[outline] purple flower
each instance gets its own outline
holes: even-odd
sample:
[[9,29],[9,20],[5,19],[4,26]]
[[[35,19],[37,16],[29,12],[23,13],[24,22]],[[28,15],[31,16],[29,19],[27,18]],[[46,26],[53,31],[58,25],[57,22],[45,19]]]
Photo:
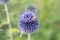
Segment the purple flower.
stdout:
[[8,0],[0,0],[0,3],[2,4],[6,4],[10,1]]
[[25,10],[21,16],[20,15],[19,24],[19,28],[23,31],[27,33],[30,33],[35,32],[39,25],[38,18],[37,14],[33,11],[31,10]]

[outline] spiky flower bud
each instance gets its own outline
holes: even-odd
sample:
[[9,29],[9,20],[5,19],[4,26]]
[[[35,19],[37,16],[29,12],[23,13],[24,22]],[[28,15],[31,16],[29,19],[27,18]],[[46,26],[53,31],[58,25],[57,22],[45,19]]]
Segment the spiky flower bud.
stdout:
[[31,33],[35,31],[37,30],[35,29],[37,29],[39,24],[38,19],[38,17],[36,11],[37,11],[34,5],[29,5],[26,9],[22,14],[20,17],[19,22],[19,28],[23,31],[27,33]]
[[0,0],[0,3],[2,4],[6,4],[10,1],[8,0]]

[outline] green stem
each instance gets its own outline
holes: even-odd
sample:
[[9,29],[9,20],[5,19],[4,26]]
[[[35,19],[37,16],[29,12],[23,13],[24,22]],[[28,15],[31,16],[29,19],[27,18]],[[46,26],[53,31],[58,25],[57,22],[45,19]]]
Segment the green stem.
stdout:
[[9,16],[8,11],[7,4],[4,4],[7,17],[7,20],[9,24],[9,30],[10,34],[9,32],[10,37],[10,40],[13,40],[12,34],[11,27]]
[[23,33],[23,32],[22,30],[19,37],[22,37]]
[[28,40],[30,40],[30,33],[28,33]]

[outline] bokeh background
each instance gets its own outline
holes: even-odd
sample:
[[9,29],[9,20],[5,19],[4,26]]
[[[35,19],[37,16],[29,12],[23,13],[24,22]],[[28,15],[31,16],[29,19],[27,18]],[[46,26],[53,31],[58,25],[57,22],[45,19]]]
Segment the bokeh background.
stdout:
[[[60,0],[10,0],[9,5],[8,3],[8,8],[9,12],[10,20],[12,28],[11,30],[13,34],[13,40],[27,40],[27,34],[23,34],[23,36],[21,38],[19,37],[20,31],[18,27],[18,23],[19,17],[27,5],[31,4],[31,3],[36,5],[36,6],[38,9],[38,13],[37,13],[39,17],[40,25],[39,29],[35,32],[36,33],[31,34],[31,40],[60,40]],[[7,20],[6,16],[7,17],[5,12],[4,5],[1,5],[0,3],[0,40],[10,40],[9,31],[10,33]]]

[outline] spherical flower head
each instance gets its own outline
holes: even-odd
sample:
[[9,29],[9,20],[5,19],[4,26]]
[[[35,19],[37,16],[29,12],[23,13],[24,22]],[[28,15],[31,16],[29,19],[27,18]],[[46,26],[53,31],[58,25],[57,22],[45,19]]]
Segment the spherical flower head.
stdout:
[[8,0],[0,0],[0,3],[2,4],[6,4],[10,1]]
[[39,25],[38,18],[37,14],[34,12],[30,10],[26,10],[28,11],[24,11],[24,13],[20,16],[19,23],[19,27],[23,32],[30,33],[35,32]]

